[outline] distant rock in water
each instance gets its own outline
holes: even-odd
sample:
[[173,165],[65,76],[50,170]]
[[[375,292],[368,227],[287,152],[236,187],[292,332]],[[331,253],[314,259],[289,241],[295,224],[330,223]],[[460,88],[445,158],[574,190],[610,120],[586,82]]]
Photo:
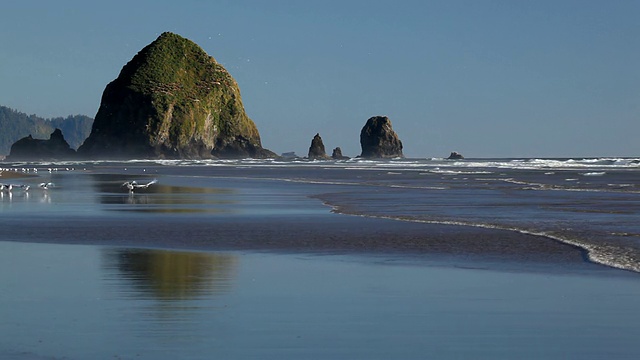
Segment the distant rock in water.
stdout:
[[350,158],[348,157],[343,155],[340,147],[337,147],[333,149],[331,157],[336,160],[345,160]]
[[312,140],[309,150],[308,154],[308,158],[312,160],[318,159],[322,160],[323,159],[329,159],[329,157],[326,153],[324,145],[322,139],[318,132]]
[[6,160],[11,161],[39,161],[62,160],[76,159],[76,152],[70,146],[65,139],[60,129],[55,129],[48,140],[39,139],[35,139],[30,135],[19,140],[11,146],[10,153]]
[[459,153],[454,151],[455,152],[451,152],[450,156],[447,159],[451,160],[464,159],[464,157],[463,155]]
[[134,56],[132,60],[123,67],[118,77],[105,88],[99,109],[94,121],[91,134],[77,151],[81,156],[91,158],[207,158],[213,157],[230,158],[249,157],[260,158],[277,156],[270,151],[262,148],[259,133],[253,121],[246,115],[237,83],[224,67],[193,42],[173,33],[165,32]]
[[294,152],[283,152],[280,157],[284,159],[297,159],[300,157]]
[[360,136],[360,141],[362,150],[361,157],[366,158],[386,158],[403,157],[402,151],[403,147],[398,135],[393,131],[391,122],[387,116],[376,116],[370,118],[362,129]]

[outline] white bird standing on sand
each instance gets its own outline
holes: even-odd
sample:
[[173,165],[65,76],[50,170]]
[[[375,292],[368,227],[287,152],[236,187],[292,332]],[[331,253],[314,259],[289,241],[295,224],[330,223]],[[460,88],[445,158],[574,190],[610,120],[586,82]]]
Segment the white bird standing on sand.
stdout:
[[134,192],[134,189],[144,188],[148,188],[149,186],[158,182],[156,178],[148,183],[144,184],[138,184],[135,180],[133,181],[128,181],[122,184],[122,187],[126,187],[130,192]]

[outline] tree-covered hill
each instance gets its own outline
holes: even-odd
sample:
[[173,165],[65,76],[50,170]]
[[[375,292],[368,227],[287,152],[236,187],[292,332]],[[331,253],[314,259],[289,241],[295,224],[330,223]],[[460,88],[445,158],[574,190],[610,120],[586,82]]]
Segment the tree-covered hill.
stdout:
[[82,115],[70,115],[65,118],[61,117],[47,119],[39,117],[35,115],[28,115],[7,107],[0,105],[0,155],[5,155],[9,154],[11,145],[18,140],[26,136],[31,135],[35,138],[40,139],[48,139],[51,133],[57,128],[61,130],[65,139],[73,149],[77,149],[90,134],[93,121],[90,117]]

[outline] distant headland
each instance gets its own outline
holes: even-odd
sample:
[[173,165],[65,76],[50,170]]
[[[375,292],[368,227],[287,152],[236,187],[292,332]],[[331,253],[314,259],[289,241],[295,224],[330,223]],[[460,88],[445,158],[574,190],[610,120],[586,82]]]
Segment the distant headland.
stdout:
[[70,115],[65,117],[45,118],[34,115],[30,115],[8,107],[0,105],[0,155],[8,155],[12,144],[18,140],[29,135],[37,139],[46,139],[56,128],[61,130],[68,142],[71,148],[77,149],[90,134],[93,121],[93,118],[83,115]]

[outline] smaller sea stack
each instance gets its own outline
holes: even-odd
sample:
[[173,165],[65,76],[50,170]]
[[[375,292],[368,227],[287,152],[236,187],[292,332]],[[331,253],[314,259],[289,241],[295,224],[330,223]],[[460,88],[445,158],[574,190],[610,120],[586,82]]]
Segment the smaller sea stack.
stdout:
[[350,158],[348,157],[343,155],[340,147],[337,147],[333,149],[331,157],[335,160],[345,160]]
[[11,147],[10,153],[6,160],[14,161],[18,160],[35,161],[64,160],[68,160],[76,158],[76,151],[73,150],[65,139],[60,129],[55,129],[48,140],[38,139],[34,139],[31,134],[15,142]]
[[309,160],[324,160],[329,158],[325,151],[325,147],[319,133],[317,133],[312,140],[309,150],[308,155]]
[[403,157],[402,144],[398,136],[392,128],[391,122],[387,116],[374,116],[369,119],[361,131],[360,140],[362,151],[360,157],[367,158],[388,158]]

